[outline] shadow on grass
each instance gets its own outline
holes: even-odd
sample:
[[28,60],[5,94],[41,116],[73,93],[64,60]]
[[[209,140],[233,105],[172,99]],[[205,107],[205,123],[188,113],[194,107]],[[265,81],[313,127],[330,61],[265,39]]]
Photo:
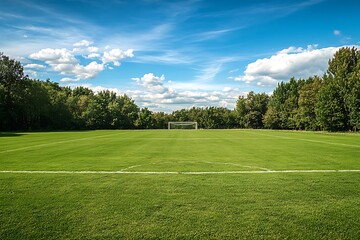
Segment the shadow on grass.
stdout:
[[0,132],[0,138],[3,137],[17,137],[25,135],[26,134],[21,133],[9,132]]

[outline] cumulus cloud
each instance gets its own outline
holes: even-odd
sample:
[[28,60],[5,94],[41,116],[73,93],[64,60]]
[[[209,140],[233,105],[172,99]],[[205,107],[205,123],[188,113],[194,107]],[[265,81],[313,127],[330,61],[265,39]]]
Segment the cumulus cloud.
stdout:
[[[89,79],[93,78],[102,71],[104,70],[104,65],[98,63],[94,61],[86,65],[81,65],[70,50],[64,49],[66,48],[60,49],[54,49],[46,48],[48,49],[43,49],[36,53],[31,54],[30,58],[43,61],[50,66],[53,70],[58,72],[62,75],[68,75],[75,76],[77,80],[84,79]],[[71,78],[64,78],[63,81],[69,80]]]
[[[124,51],[120,49],[114,49],[106,51],[102,54],[98,52],[100,48],[92,46],[92,42],[85,40],[83,40],[74,44],[77,48],[70,50],[65,48],[57,49],[46,48],[29,55],[30,58],[44,62],[52,68],[50,69],[66,76],[60,80],[66,82],[72,82],[84,79],[91,79],[97,76],[101,72],[105,70],[106,66],[110,69],[107,63],[112,63],[116,66],[120,66],[120,61],[128,57],[132,57],[134,56],[132,48]],[[81,59],[92,59],[95,61],[85,64],[81,64]],[[39,67],[44,65],[36,64],[28,64],[29,68]],[[85,55],[78,55],[83,54]]]
[[126,91],[126,94],[132,97],[140,106],[149,108],[155,111],[162,111],[169,112],[175,109],[189,108],[195,106],[200,107],[211,106],[226,107],[233,108],[237,98],[242,94],[239,89],[236,88],[224,87],[222,91],[190,89],[175,89],[165,84],[174,83],[171,81],[166,81],[165,75],[157,76],[152,73],[148,73],[138,78],[132,78],[138,85],[143,87],[143,89],[134,91],[130,90]]
[[132,80],[136,81],[137,84],[142,86],[146,88],[148,91],[153,92],[164,93],[165,91],[169,91],[169,89],[164,86],[164,84],[165,76],[163,75],[159,77],[156,76],[152,73],[147,73],[149,74],[145,74],[143,77],[139,78],[132,78]]
[[130,58],[134,56],[133,51],[133,49],[129,49],[125,51],[124,51],[120,49],[113,49],[107,52],[104,52],[102,59],[101,59],[103,63],[106,63],[111,62],[116,66],[120,66],[120,62],[119,61],[123,59],[128,57]]
[[94,61],[85,66],[79,65],[81,64],[76,64],[70,72],[62,72],[62,74],[73,74],[79,79],[89,79],[93,78],[97,75],[102,71],[104,70],[104,65],[98,63]]
[[57,64],[65,63],[69,64],[73,63],[77,63],[77,61],[72,52],[64,48],[60,49],[56,49],[46,48],[47,49],[43,49],[36,53],[31,54],[29,57],[33,59],[45,61],[46,63]]
[[291,47],[281,50],[269,58],[259,59],[247,65],[244,75],[236,77],[233,80],[249,83],[253,83],[259,86],[266,87],[275,87],[279,81],[288,81],[291,77],[300,78],[305,78],[316,75],[321,75],[327,70],[328,60],[332,58],[334,54],[339,48],[337,47],[332,47],[317,49],[317,45],[309,45],[306,49],[302,48]]

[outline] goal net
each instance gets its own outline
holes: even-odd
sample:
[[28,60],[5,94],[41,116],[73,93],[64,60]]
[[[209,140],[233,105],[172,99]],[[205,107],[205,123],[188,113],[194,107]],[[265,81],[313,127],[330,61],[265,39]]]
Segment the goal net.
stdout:
[[168,129],[170,130],[179,129],[184,130],[182,129],[196,130],[198,129],[198,125],[197,122],[168,122]]

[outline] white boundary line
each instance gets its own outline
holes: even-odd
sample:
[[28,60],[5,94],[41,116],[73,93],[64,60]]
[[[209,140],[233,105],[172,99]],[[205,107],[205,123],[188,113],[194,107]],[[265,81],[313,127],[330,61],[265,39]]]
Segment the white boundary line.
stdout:
[[244,165],[237,164],[233,163],[229,163],[225,162],[226,163],[216,162],[211,162],[205,161],[207,162],[201,161],[197,162],[191,161],[177,161],[173,162],[169,162],[153,163],[137,165],[126,167],[120,170],[120,172],[126,172],[130,169],[146,166],[155,165],[159,165],[174,164],[195,164],[193,163],[199,164],[206,163],[204,164],[223,165],[229,165],[238,167],[245,168],[257,169],[265,171],[271,171],[271,169],[254,166]]
[[230,171],[208,172],[186,172],[166,171],[158,172],[154,171],[146,172],[117,171],[58,171],[36,170],[32,171],[28,170],[1,170],[0,173],[8,173],[31,174],[127,174],[150,175],[172,175],[176,174],[181,175],[181,174],[186,175],[210,175],[233,174],[258,174],[281,173],[360,173],[360,170],[356,169],[349,169],[347,170],[281,170],[259,171]]

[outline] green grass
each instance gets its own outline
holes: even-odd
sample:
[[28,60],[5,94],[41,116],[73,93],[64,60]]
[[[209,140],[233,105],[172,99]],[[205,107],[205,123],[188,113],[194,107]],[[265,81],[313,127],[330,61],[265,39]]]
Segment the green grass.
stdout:
[[180,173],[201,172],[287,170],[360,170],[360,134],[253,130],[151,131],[98,131],[30,133],[0,133],[0,171],[32,170],[37,171],[115,171],[138,172],[176,172],[180,174],[72,174],[10,173],[0,172],[0,239],[356,239],[360,234],[360,172],[302,173],[274,172],[270,173],[189,175]]

